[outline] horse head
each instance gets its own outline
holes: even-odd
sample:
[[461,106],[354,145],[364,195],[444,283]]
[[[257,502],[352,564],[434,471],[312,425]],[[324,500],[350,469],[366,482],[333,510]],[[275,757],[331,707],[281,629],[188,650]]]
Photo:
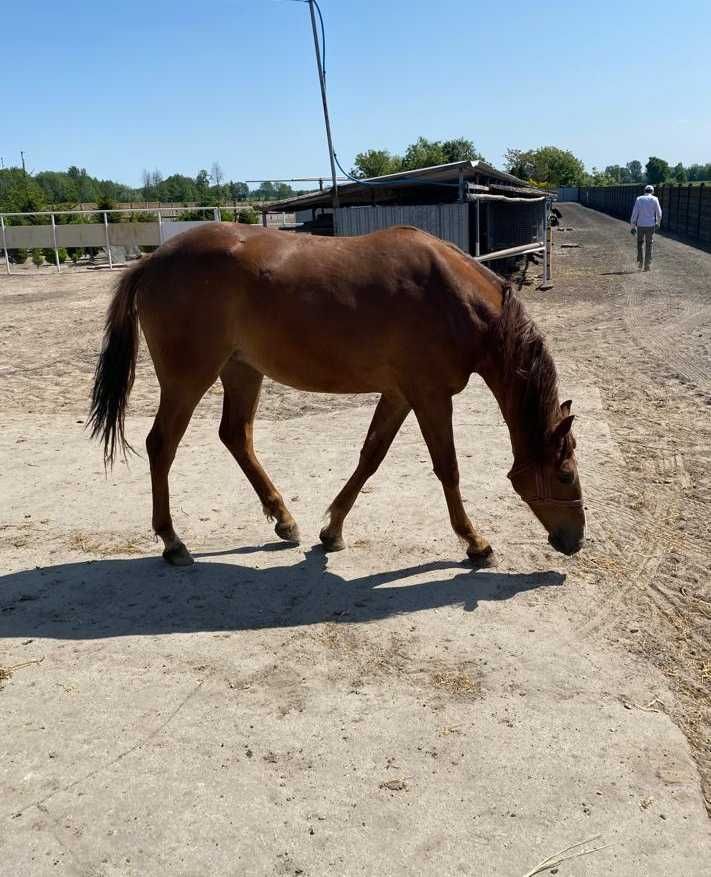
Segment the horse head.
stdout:
[[557,550],[567,555],[572,555],[581,549],[584,543],[585,521],[582,493],[575,456],[575,439],[571,431],[574,416],[570,413],[572,402],[567,400],[560,407],[560,419],[545,437],[542,455],[532,460],[516,461],[508,476],[516,493],[526,502],[549,534],[549,543]]

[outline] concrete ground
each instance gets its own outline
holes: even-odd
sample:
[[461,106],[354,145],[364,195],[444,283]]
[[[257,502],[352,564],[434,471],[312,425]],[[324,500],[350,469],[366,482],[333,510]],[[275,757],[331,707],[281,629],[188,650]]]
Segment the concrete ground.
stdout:
[[[296,409],[268,394],[256,446],[298,518],[305,544],[293,549],[275,540],[248,485],[218,440],[213,400],[207,399],[182,444],[171,478],[176,525],[199,562],[185,571],[165,567],[149,535],[150,493],[146,459],[135,458],[105,479],[98,449],[87,441],[80,401],[66,394],[90,380],[89,353],[52,367],[41,384],[22,352],[0,365],[8,376],[0,441],[0,558],[0,786],[0,859],[7,874],[143,875],[148,874],[417,874],[706,875],[711,857],[711,834],[699,778],[699,757],[675,716],[686,704],[668,673],[608,624],[612,610],[633,638],[646,624],[620,597],[638,587],[640,552],[621,565],[619,543],[609,539],[615,502],[634,478],[600,372],[574,365],[556,323],[564,309],[535,298],[531,308],[560,348],[561,398],[574,397],[581,475],[588,499],[591,545],[574,559],[558,556],[504,477],[511,462],[506,430],[492,398],[477,378],[456,401],[456,435],[467,507],[500,553],[498,569],[472,572],[450,531],[443,499],[413,419],[409,418],[381,470],[365,489],[347,523],[348,551],[326,557],[316,545],[322,513],[354,466],[371,407]],[[107,287],[106,274],[83,289],[33,292],[33,329],[43,308],[66,323],[58,357],[88,319],[99,334]],[[11,322],[24,332],[22,295],[1,284]],[[129,419],[129,438],[139,447],[151,421],[141,412]],[[566,266],[561,252],[558,284],[571,294],[579,264]],[[578,223],[606,229],[610,219],[567,207]],[[150,379],[141,370],[135,396],[150,408]],[[32,335],[36,360],[56,355]],[[52,371],[65,395],[52,405]]]

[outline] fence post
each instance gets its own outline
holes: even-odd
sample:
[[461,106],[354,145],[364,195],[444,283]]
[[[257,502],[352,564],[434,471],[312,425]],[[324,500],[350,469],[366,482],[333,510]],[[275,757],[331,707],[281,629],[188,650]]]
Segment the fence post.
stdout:
[[702,212],[704,197],[704,182],[701,182],[699,189],[699,193],[698,214],[697,221],[696,238],[700,240],[701,234],[701,224]]
[[4,217],[0,214],[0,227],[2,234],[3,249],[4,253],[7,274],[11,274],[9,255],[8,253],[7,244],[6,232],[5,228]]
[[686,188],[687,194],[686,220],[685,225],[685,234],[688,238],[689,234],[689,218],[691,198],[691,184],[687,184]]
[[108,257],[109,268],[112,269],[113,267],[111,251],[110,242],[109,225],[108,227],[107,212],[104,210],[103,215],[105,229],[106,245]]
[[58,273],[61,271],[58,253],[55,218],[54,213],[51,214],[52,237],[55,256],[55,262]]

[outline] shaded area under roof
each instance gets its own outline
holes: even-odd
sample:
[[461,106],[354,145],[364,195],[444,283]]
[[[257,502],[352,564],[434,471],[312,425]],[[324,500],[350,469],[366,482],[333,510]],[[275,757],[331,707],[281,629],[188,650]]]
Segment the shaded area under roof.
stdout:
[[[484,161],[462,161],[400,172],[338,185],[337,189],[341,206],[352,206],[395,200],[404,189],[428,191],[430,196],[447,195],[446,200],[458,200],[460,180],[482,192],[497,191],[527,196],[540,196],[545,193],[513,175],[498,170]],[[276,211],[289,211],[332,206],[332,187],[272,203],[265,207],[265,212]]]

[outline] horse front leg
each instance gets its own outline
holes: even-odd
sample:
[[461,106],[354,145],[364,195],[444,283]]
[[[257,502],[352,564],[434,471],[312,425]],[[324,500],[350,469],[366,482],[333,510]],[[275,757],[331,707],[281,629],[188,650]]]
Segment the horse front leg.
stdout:
[[457,536],[467,542],[467,555],[476,567],[485,567],[494,565],[493,551],[490,544],[476,529],[465,511],[459,488],[459,472],[452,427],[452,401],[450,396],[444,394],[428,397],[412,405],[429,451],[435,473],[441,482],[447,504],[452,527]]
[[387,453],[397,433],[410,410],[409,404],[400,396],[387,396],[383,395],[379,401],[373,416],[360,456],[359,462],[355,471],[329,508],[329,524],[320,532],[320,538],[327,551],[337,551],[345,548],[342,532],[343,524],[356,499],[366,482],[377,470]]

